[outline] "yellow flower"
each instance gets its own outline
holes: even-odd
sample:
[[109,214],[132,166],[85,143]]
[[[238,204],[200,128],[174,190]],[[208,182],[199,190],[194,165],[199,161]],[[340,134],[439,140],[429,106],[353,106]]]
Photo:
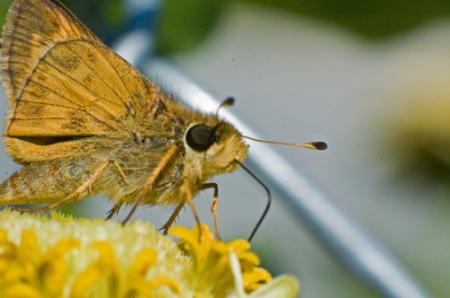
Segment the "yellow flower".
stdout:
[[50,217],[4,210],[0,212],[0,298],[68,298],[101,297],[128,298],[153,297],[246,297],[247,293],[252,297],[280,297],[282,296],[251,296],[268,288],[271,292],[274,286],[279,291],[292,290],[290,296],[283,297],[294,297],[299,288],[296,282],[287,286],[274,283],[267,271],[256,267],[259,263],[257,255],[249,251],[249,244],[243,240],[235,240],[228,243],[215,241],[209,228],[202,225],[202,240],[199,244],[197,228],[191,230],[181,227],[172,228],[171,232],[182,237],[182,250],[168,237],[160,235],[149,223],[135,221],[123,227],[120,223],[98,219],[77,219],[57,213],[51,213]]
[[[274,279],[270,282],[266,284],[262,285],[248,295],[244,291],[244,285],[242,281],[241,269],[239,264],[239,260],[237,256],[234,252],[231,252],[229,258],[234,277],[235,287],[234,293],[233,293],[228,297],[247,298],[262,298],[285,297],[294,297],[298,294],[299,290],[299,284],[296,278],[290,275],[286,274],[280,276]],[[259,274],[255,275],[258,276]]]
[[[201,224],[201,234],[198,225],[191,229],[180,226],[174,227],[170,229],[170,234],[178,236],[182,238],[178,243],[181,249],[192,258],[195,272],[196,284],[196,289],[202,291],[206,290],[214,295],[214,297],[227,297],[234,288],[234,291],[230,294],[234,297],[245,297],[245,293],[249,293],[253,292],[249,297],[294,297],[298,294],[299,286],[297,280],[291,276],[287,276],[282,277],[281,281],[277,279],[276,283],[270,282],[272,279],[271,275],[265,269],[257,267],[260,263],[258,256],[253,252],[249,251],[250,247],[250,243],[242,239],[237,239],[227,243],[220,241],[215,241],[211,230],[206,224]],[[271,295],[275,293],[284,293],[281,296]],[[258,288],[261,290],[252,292]]]

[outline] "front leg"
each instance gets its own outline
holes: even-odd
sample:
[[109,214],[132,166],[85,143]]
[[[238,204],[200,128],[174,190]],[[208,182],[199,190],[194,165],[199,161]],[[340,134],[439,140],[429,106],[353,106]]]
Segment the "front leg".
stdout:
[[139,205],[144,199],[145,195],[152,189],[156,180],[159,176],[163,170],[172,158],[179,150],[178,145],[174,144],[167,152],[144,183],[144,185],[132,209],[126,218],[122,223],[124,225],[127,223]]
[[214,189],[214,195],[211,207],[211,211],[213,212],[215,224],[215,231],[217,240],[219,240],[220,242],[221,238],[219,233],[218,222],[217,212],[218,198],[218,185],[215,183],[205,183],[204,185],[203,183],[201,190],[212,188]]
[[199,228],[199,241],[200,243],[201,235],[201,224],[195,207],[193,203],[193,197],[191,189],[189,185],[189,182],[187,178],[184,178],[185,193],[186,197],[177,207],[169,219],[163,227],[165,236],[168,232],[168,231],[186,202],[190,205]]

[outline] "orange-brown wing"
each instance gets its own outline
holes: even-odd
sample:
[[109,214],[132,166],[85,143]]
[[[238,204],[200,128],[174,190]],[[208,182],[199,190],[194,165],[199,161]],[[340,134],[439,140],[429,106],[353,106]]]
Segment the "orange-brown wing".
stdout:
[[56,0],[16,0],[11,7],[2,35],[1,66],[10,108],[4,134],[7,138],[42,137],[71,137],[109,135],[121,136],[128,135],[138,125],[136,120],[143,117],[142,113],[149,109],[157,88],[133,67],[107,47],[84,26],[75,16]]

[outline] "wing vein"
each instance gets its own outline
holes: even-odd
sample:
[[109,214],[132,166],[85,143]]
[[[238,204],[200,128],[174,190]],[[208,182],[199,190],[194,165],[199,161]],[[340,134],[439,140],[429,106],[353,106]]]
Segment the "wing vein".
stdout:
[[[83,105],[79,104],[74,101],[73,101],[69,98],[66,97],[59,93],[55,90],[48,87],[49,86],[44,85],[38,81],[33,80],[30,78],[31,79],[27,82],[32,82],[42,87],[43,88],[48,90],[59,96],[60,96],[73,104],[78,106],[83,107]],[[18,101],[21,100],[21,96],[18,99]],[[23,100],[22,98],[22,101],[26,101],[27,100]],[[23,95],[23,92],[22,93]]]
[[31,121],[33,121],[39,119],[45,119],[49,120],[47,119],[58,120],[66,120],[69,118],[61,117],[37,117],[33,118],[29,117],[25,118],[16,118],[18,117],[14,118],[14,120]]
[[[57,104],[46,102],[31,100],[21,100],[24,102],[30,103],[34,103],[44,105],[60,107],[77,110],[81,111],[85,111],[84,109],[78,108],[76,107],[59,104]],[[29,92],[33,94],[35,93]],[[39,96],[34,96],[37,97]]]
[[[60,24],[59,28],[63,28],[66,29],[66,28],[59,17],[59,15],[62,14],[59,10],[58,8],[58,10],[60,14],[56,13],[54,10],[55,9],[50,9],[50,11],[54,16],[54,17],[58,22]],[[58,36],[62,39],[64,40],[64,38],[62,38],[62,37],[59,33],[58,31]],[[67,17],[63,16],[64,19],[67,19],[65,18]],[[73,29],[71,28],[72,29],[72,33],[74,33]],[[65,33],[68,33],[67,30],[63,30],[67,32]],[[70,35],[69,33],[68,35]]]
[[[42,62],[46,64],[54,69],[59,73],[67,77],[73,81],[79,84],[95,96],[97,94],[91,90],[87,88],[76,80],[69,76],[47,62],[41,58],[40,62]],[[82,110],[101,123],[102,123],[107,126],[114,130],[117,130],[117,128],[111,125],[107,122],[101,119],[100,119],[93,114],[88,112],[86,108]],[[38,84],[51,91],[52,91],[56,94],[60,95],[60,94],[36,81],[32,80],[31,79],[32,75],[30,75],[30,76],[27,80],[27,84],[31,81]],[[94,101],[91,101],[94,103],[107,113],[115,118],[112,114]],[[22,90],[17,102],[19,102],[24,90]],[[11,120],[19,120],[14,115]],[[85,106],[77,104],[73,102],[75,104],[79,106]],[[36,68],[35,68],[33,72],[32,71],[33,74]]]
[[[50,67],[54,69],[59,73],[68,78],[74,82],[75,82],[85,89],[87,91],[93,95],[94,97],[101,98],[109,102],[106,98],[95,92],[72,77],[65,73],[60,70],[56,67],[44,60],[40,61],[43,62],[47,64]],[[106,109],[98,103],[99,102],[95,100],[91,101],[110,115],[117,119],[117,118]]]
[[[109,84],[107,80],[105,80],[103,76],[94,69],[83,59],[79,56],[71,49],[69,49],[74,55],[75,56],[81,61],[95,74],[103,81],[119,99],[121,98],[120,96],[113,87]],[[122,105],[108,99],[109,98],[101,97],[104,99],[108,102],[116,105],[120,107],[122,107]]]
[[[131,93],[125,83],[122,78],[119,74],[117,70],[114,66],[113,64],[109,63],[109,61],[106,56],[102,53],[96,48],[95,48],[100,55],[102,55],[106,61],[108,61],[109,64],[112,68],[123,85],[124,88],[126,89],[129,96],[132,97]],[[123,58],[119,56],[119,59],[123,59]],[[118,54],[114,53],[112,54],[116,55]]]
[[[40,46],[40,44],[35,43],[31,42],[31,38],[30,40],[27,40],[23,38],[18,36],[20,34],[13,35],[7,34],[9,33],[4,33],[3,36],[3,38],[6,37],[10,39],[11,40],[16,40],[20,41],[24,43],[26,43],[33,46]],[[14,42],[14,45],[18,45],[22,47],[26,47]]]

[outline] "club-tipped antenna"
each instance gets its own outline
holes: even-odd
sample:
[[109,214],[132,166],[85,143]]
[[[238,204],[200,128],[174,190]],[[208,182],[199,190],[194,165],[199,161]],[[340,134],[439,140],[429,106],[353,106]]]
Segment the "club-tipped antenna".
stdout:
[[216,113],[216,117],[218,117],[219,110],[223,107],[226,106],[231,106],[233,105],[235,100],[234,99],[233,97],[227,97],[220,105],[217,110]]
[[[261,140],[246,136],[241,137],[245,138],[258,142],[274,144],[303,147],[316,150],[324,150],[328,148],[327,144],[324,142],[319,141],[303,143],[294,143],[278,142]],[[218,116],[219,111],[222,107],[227,106],[231,106],[233,105],[235,100],[234,97],[227,97],[220,105],[217,110],[216,113],[216,119]]]
[[263,213],[252,232],[249,238],[248,237],[248,242],[251,242],[252,239],[268,212],[271,204],[271,195],[270,191],[266,185],[257,177],[247,168],[240,162],[238,160],[234,160],[249,174],[266,190],[268,197],[268,201],[265,209]]
[[261,140],[246,136],[241,136],[244,138],[252,140],[258,142],[273,144],[285,145],[292,146],[296,146],[303,147],[316,150],[324,150],[328,148],[327,144],[325,142],[315,141],[317,142],[299,143],[291,143],[281,142],[267,141]]

